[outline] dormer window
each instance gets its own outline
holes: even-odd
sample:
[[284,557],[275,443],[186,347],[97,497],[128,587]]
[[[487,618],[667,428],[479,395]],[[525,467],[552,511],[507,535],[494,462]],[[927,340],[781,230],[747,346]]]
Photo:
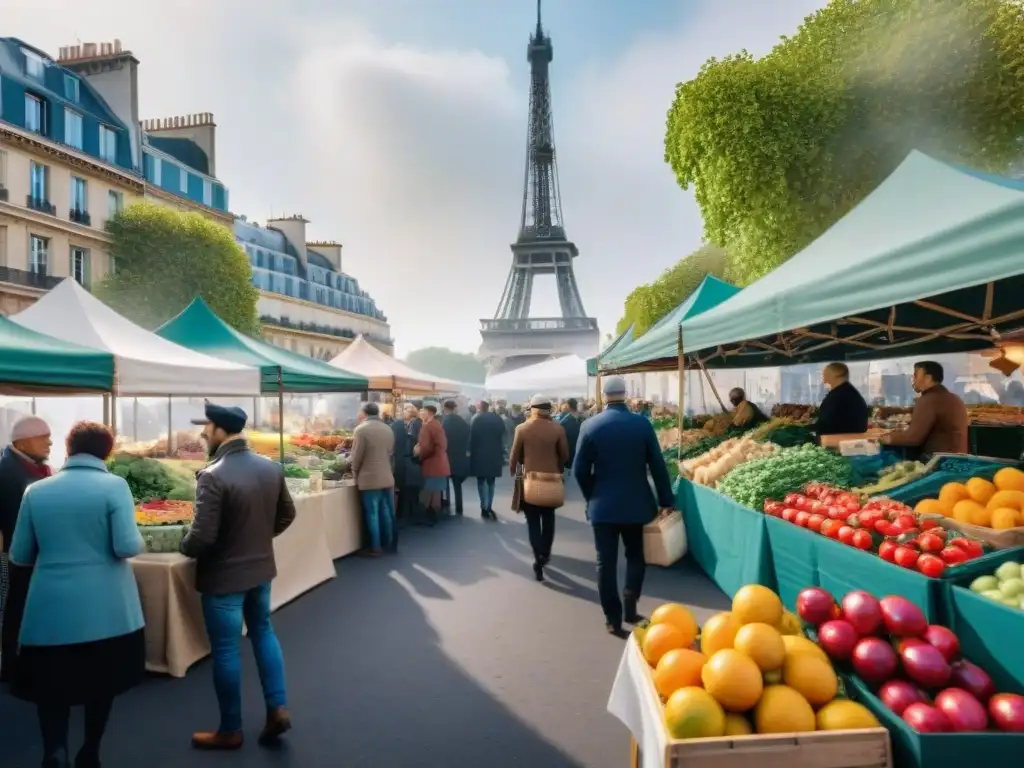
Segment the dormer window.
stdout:
[[80,93],[80,84],[78,78],[68,74],[64,74],[64,82],[65,98],[75,103],[79,103]]
[[44,78],[45,64],[43,57],[33,51],[26,49],[21,49],[26,59],[26,74],[34,79],[41,80]]

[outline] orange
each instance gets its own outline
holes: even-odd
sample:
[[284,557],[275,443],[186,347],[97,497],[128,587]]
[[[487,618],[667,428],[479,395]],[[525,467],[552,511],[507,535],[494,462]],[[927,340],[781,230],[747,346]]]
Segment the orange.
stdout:
[[763,688],[762,673],[753,660],[736,650],[727,649],[716,652],[705,664],[701,676],[705,690],[719,702],[726,711],[743,712],[752,708],[760,698]]
[[936,515],[947,516],[946,508],[938,499],[922,499],[914,508],[915,513],[925,515]]
[[792,733],[814,731],[816,727],[815,715],[811,706],[800,693],[785,685],[773,685],[767,687],[757,704],[754,714],[755,731],[760,734],[781,733]]
[[686,635],[676,627],[666,624],[649,626],[644,637],[642,649],[644,657],[652,667],[656,667],[663,656],[668,652],[675,649],[683,648],[688,645]]
[[762,672],[769,672],[782,667],[786,651],[782,636],[776,629],[766,624],[758,623],[752,623],[744,626],[737,632],[733,645],[734,649],[752,659]]
[[1000,490],[995,493],[985,505],[990,509],[995,509],[1005,507],[1013,508],[1019,510],[1024,510],[1024,492],[1013,490]]
[[674,692],[665,704],[664,713],[666,727],[673,739],[688,739],[724,736],[726,724],[725,714],[720,704],[704,690],[698,687],[685,687]]
[[869,710],[861,704],[847,699],[837,699],[827,704],[818,711],[816,717],[817,729],[821,731],[840,730],[857,730],[881,727],[879,722]]
[[783,607],[778,595],[766,587],[756,584],[743,586],[734,596],[732,602],[732,612],[741,624],[745,624],[758,622],[774,626],[782,619]]
[[829,664],[831,663],[828,656],[822,648],[812,641],[805,637],[801,636],[783,636],[783,641],[786,648],[786,656],[805,654],[814,656]]
[[970,494],[966,486],[960,483],[952,482],[944,484],[941,489],[938,498],[939,502],[951,512],[954,506],[959,502],[970,498]]
[[744,715],[733,713],[725,713],[725,727],[724,736],[744,736],[753,734],[753,728],[750,722]]
[[968,499],[957,502],[953,508],[952,517],[959,522],[964,523],[971,524],[974,517],[979,517],[984,514],[985,509],[981,504],[976,501]]
[[838,681],[832,666],[813,656],[796,654],[787,657],[783,668],[783,683],[802,695],[813,707],[823,706],[835,698],[838,691]]
[[700,637],[700,650],[709,657],[719,650],[733,647],[735,636],[742,625],[730,612],[724,612],[712,616],[703,626]]
[[971,510],[970,524],[983,527],[991,527],[993,514],[993,509],[979,506]]
[[684,644],[687,648],[692,645],[696,639],[699,631],[698,623],[689,609],[679,603],[667,603],[658,607],[652,614],[649,621],[651,625],[666,624],[673,625],[689,638]]
[[706,660],[705,656],[699,652],[686,648],[678,648],[666,652],[659,661],[653,674],[655,686],[663,698],[667,698],[678,689],[686,687],[701,686],[701,670]]
[[976,477],[968,480],[966,486],[972,499],[982,505],[986,504],[996,491],[996,486],[991,482],[982,478]]
[[995,475],[993,479],[996,486],[999,490],[1012,490],[1024,492],[1024,471],[1013,467],[1006,467],[999,470]]
[[788,611],[784,611],[782,618],[775,628],[783,635],[798,635],[802,634],[802,627],[800,619],[794,614]]
[[1013,528],[1020,527],[1022,523],[1022,514],[1019,510],[1006,507],[1001,507],[991,511],[991,520],[990,525],[993,529],[1000,530],[1005,530]]

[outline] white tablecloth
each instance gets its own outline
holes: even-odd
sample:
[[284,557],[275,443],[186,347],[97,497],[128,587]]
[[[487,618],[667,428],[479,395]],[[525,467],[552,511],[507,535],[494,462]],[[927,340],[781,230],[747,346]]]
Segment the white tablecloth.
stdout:
[[647,667],[634,636],[632,634],[625,645],[606,709],[626,726],[641,749],[641,768],[663,768],[667,745],[667,733],[664,728],[660,709],[650,689]]

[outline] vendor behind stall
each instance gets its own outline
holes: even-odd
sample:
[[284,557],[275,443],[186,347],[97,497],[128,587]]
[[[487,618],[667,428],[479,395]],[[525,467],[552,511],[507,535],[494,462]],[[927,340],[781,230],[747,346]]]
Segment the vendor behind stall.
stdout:
[[822,402],[818,412],[816,423],[810,428],[817,436],[831,435],[861,434],[867,432],[869,409],[862,395],[849,381],[849,369],[844,363],[834,362],[825,366],[822,371],[822,381],[829,390]]
[[940,364],[933,361],[915,362],[912,383],[914,390],[919,394],[914,407],[909,427],[905,430],[889,432],[881,438],[885,445],[919,448],[921,454],[948,453],[968,453],[968,428],[969,422],[966,408],[962,400],[943,386],[944,372]]
[[747,400],[745,392],[742,388],[732,388],[729,394],[729,399],[734,409],[732,413],[731,427],[752,428],[768,420],[767,416],[755,405]]

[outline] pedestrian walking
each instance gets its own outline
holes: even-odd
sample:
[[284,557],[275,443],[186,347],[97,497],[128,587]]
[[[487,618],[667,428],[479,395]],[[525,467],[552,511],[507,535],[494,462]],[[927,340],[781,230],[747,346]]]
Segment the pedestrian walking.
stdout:
[[0,683],[12,681],[17,660],[18,639],[32,572],[31,567],[10,564],[9,553],[24,493],[32,483],[50,476],[52,471],[47,464],[52,444],[50,428],[44,420],[35,416],[26,416],[14,423],[10,435],[10,443],[0,455],[0,537],[2,544],[0,555]]
[[501,476],[505,465],[505,425],[502,417],[492,411],[488,401],[479,401],[478,412],[470,423],[470,440],[469,445],[471,474],[476,478],[481,515],[484,520],[497,521],[497,516],[493,509],[496,478]]
[[566,432],[567,440],[569,451],[569,458],[567,462],[566,469],[571,470],[577,447],[580,429],[583,422],[583,418],[578,409],[578,401],[574,398],[569,398],[564,405],[564,411],[560,413],[557,419],[558,423],[562,425]]
[[564,467],[568,458],[568,446],[564,428],[553,420],[551,399],[542,395],[535,395],[530,402],[531,417],[515,428],[510,458],[510,469],[515,478],[516,486],[513,497],[513,508],[525,514],[534,561],[533,568],[537,581],[543,581],[543,568],[550,560],[555,532],[555,510],[564,504]]
[[287,708],[284,664],[281,647],[270,620],[271,583],[277,574],[272,540],[292,525],[296,511],[280,464],[252,452],[243,434],[248,417],[241,408],[220,406],[207,402],[204,419],[199,419],[210,457],[209,465],[198,472],[193,526],[181,542],[181,553],[196,560],[196,589],[200,593],[204,619],[211,646],[213,679],[220,712],[219,728],[192,734],[192,745],[198,749],[229,750],[243,745],[240,642],[244,625],[253,650],[264,697],[267,718],[258,742],[263,745],[274,744],[292,725]]
[[362,404],[357,418],[359,423],[354,431],[350,465],[356,480],[369,539],[367,554],[380,557],[384,549],[393,552],[397,551],[397,525],[394,505],[395,493],[395,482],[392,468],[393,464],[395,437],[391,428],[380,419],[378,404],[370,402]]
[[464,512],[463,493],[463,484],[470,473],[469,445],[470,441],[470,426],[462,416],[457,413],[457,405],[454,400],[444,402],[444,413],[441,419],[441,424],[446,436],[448,461],[451,475],[449,485],[454,503],[454,511],[457,516],[462,516]]
[[421,503],[427,510],[427,524],[433,526],[437,522],[441,506],[441,496],[447,486],[450,471],[447,452],[447,441],[444,430],[437,418],[437,405],[429,402],[424,404],[420,411],[422,423],[417,442],[413,450],[415,456],[419,463],[423,479],[423,488],[421,496]]
[[[644,416],[630,412],[626,403],[626,383],[621,377],[613,376],[604,380],[603,392],[607,405],[605,411],[585,421],[582,427],[573,468],[573,474],[587,502],[587,514],[593,529],[597,560],[598,590],[608,632],[623,637],[622,622],[635,623],[641,619],[637,611],[645,574],[643,529],[658,513],[670,511],[674,504],[670,480],[653,425]],[[625,552],[626,566],[626,581],[621,601],[618,594],[617,565],[620,538]],[[658,495],[655,500],[648,479],[649,470]]]
[[423,487],[423,474],[419,460],[415,455],[415,447],[418,442],[423,423],[419,415],[419,409],[413,403],[405,403],[403,411],[407,450],[403,454],[404,471],[403,490],[400,500],[402,509],[400,514],[409,522],[414,522],[418,525],[433,525],[428,516],[425,520],[421,514],[421,498]]
[[19,635],[20,649],[12,689],[15,695],[36,705],[44,752],[43,768],[69,767],[68,732],[71,707],[84,706],[84,739],[75,759],[75,768],[100,768],[100,748],[115,698],[143,681],[145,673],[144,619],[136,581],[128,558],[141,554],[145,548],[135,520],[135,504],[126,480],[107,471],[106,462],[114,446],[114,437],[106,426],[91,421],[74,424],[66,440],[68,458],[60,472],[29,487],[24,495],[10,551],[11,562],[34,567]]

